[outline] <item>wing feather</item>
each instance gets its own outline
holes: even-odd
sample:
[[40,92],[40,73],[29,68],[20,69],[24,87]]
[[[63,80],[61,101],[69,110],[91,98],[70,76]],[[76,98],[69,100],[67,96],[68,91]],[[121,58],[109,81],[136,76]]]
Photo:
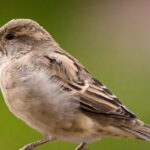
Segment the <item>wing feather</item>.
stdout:
[[49,66],[51,73],[56,80],[60,82],[62,85],[62,89],[66,92],[70,94],[72,94],[79,97],[80,107],[83,110],[89,111],[95,113],[100,113],[105,114],[112,115],[115,117],[131,118],[135,118],[135,115],[127,110],[125,106],[100,82],[96,79],[92,77],[86,69],[75,59],[70,55],[65,52],[61,51],[60,52],[56,51],[58,52],[54,52],[49,55],[44,56],[49,62]]

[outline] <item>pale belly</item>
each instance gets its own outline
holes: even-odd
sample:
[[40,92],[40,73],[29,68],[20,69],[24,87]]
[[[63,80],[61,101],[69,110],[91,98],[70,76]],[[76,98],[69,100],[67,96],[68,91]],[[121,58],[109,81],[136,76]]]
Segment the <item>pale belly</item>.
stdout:
[[52,136],[61,139],[74,142],[80,142],[84,141],[85,142],[97,139],[101,136],[95,132],[95,123],[91,122],[93,121],[78,110],[79,104],[75,102],[71,96],[67,96],[63,94],[59,91],[58,86],[53,82],[49,81],[44,73],[38,73],[36,72],[31,75],[26,77],[22,80],[18,79],[18,76],[11,76],[9,73],[4,75],[7,76],[7,80],[1,80],[1,89],[5,100],[11,112],[31,127],[35,129],[41,133],[46,136]]

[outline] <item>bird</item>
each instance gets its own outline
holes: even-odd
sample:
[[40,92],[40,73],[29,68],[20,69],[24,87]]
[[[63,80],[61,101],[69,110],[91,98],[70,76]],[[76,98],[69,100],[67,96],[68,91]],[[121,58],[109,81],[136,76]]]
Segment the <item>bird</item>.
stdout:
[[0,87],[5,101],[10,111],[29,126],[43,135],[43,139],[34,142],[24,146],[19,150],[31,150],[47,142],[54,140],[63,140],[78,144],[76,150],[85,150],[87,144],[93,141],[99,140],[104,137],[128,137],[150,141],[150,125],[146,124],[136,117],[134,113],[130,112],[127,108],[109,89],[93,76],[90,73],[79,61],[64,50],[60,46],[44,28],[35,21],[30,19],[12,19],[1,27],[0,28]]

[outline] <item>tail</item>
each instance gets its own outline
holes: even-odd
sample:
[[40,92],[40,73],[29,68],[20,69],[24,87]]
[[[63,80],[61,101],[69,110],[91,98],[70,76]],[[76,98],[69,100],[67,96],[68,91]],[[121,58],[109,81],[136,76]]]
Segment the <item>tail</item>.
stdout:
[[[124,125],[120,127],[124,130],[127,131],[132,134],[135,138],[140,139],[146,140],[150,142],[150,125],[147,125],[138,120],[136,120],[136,125],[131,127],[132,126],[124,126]],[[138,126],[137,124],[138,122]]]

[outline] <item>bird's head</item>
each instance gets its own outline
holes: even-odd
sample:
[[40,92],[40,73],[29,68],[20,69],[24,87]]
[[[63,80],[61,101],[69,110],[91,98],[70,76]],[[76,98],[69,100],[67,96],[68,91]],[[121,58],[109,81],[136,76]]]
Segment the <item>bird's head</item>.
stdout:
[[32,50],[34,50],[39,47],[43,44],[48,43],[50,44],[55,43],[49,33],[42,27],[36,22],[32,20],[28,19],[14,19],[3,25],[0,29],[0,50],[1,56],[18,57],[27,53],[31,51]]

